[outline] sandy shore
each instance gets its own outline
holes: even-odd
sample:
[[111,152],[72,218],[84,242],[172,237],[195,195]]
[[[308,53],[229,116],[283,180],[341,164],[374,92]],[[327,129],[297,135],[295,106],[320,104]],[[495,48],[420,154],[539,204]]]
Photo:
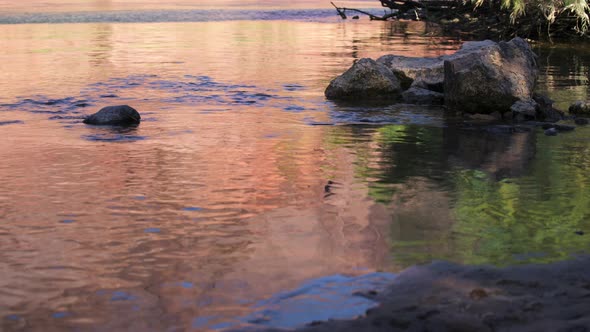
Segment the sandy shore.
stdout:
[[[575,332],[590,331],[590,257],[579,257],[572,260],[544,265],[528,265],[506,268],[497,268],[486,266],[464,266],[443,262],[436,262],[428,265],[413,267],[402,272],[393,284],[381,293],[370,292],[364,295],[381,303],[377,308],[371,309],[365,315],[354,320],[342,321],[314,322],[296,331],[316,332],[339,331],[542,331]],[[274,329],[264,331],[283,331]]]

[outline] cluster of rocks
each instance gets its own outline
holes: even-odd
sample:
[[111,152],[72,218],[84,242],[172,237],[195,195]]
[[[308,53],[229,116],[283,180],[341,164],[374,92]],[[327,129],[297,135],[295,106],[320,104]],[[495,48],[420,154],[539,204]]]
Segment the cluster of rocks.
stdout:
[[444,105],[449,109],[469,114],[482,114],[498,119],[557,121],[563,118],[563,113],[553,108],[553,102],[546,97],[533,93],[538,75],[537,57],[527,42],[519,37],[509,41],[497,43],[489,40],[472,42],[467,42],[454,54],[431,58],[421,58],[390,55],[386,55],[374,60],[366,58],[358,60],[351,68],[331,82],[325,91],[326,98],[334,100],[359,101],[371,99],[392,100],[415,104]]

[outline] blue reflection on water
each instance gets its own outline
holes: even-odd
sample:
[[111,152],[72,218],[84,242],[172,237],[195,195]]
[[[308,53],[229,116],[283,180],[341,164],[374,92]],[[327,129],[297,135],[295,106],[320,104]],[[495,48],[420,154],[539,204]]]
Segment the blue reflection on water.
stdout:
[[267,299],[260,301],[254,305],[254,312],[248,316],[237,318],[233,323],[219,322],[219,317],[212,316],[195,318],[192,324],[194,328],[204,328],[219,329],[242,326],[260,326],[278,328],[294,328],[311,322],[332,319],[349,319],[364,314],[366,310],[378,304],[367,296],[360,295],[368,292],[382,290],[395,279],[395,274],[380,272],[376,272],[356,277],[351,277],[340,275],[333,275],[311,280],[293,290],[279,293]]

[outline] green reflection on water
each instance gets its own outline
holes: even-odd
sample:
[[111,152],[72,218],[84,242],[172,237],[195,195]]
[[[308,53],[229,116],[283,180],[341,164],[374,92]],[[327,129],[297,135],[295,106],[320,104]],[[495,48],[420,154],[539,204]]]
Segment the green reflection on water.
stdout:
[[[590,131],[584,128],[555,137],[545,137],[540,130],[510,134],[451,127],[434,127],[411,125],[388,125],[373,130],[365,129],[362,138],[370,137],[371,143],[351,145],[357,155],[356,175],[370,186],[368,194],[374,201],[387,206],[393,217],[390,230],[391,250],[394,261],[403,267],[438,259],[443,259],[470,264],[487,264],[504,265],[537,262],[546,262],[569,258],[571,254],[588,251],[590,244]],[[577,235],[576,231],[584,231],[585,235]]]

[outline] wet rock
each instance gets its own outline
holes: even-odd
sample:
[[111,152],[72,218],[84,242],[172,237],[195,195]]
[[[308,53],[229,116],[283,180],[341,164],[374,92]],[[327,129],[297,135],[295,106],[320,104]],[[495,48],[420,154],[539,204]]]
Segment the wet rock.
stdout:
[[[539,107],[538,102],[533,100],[533,90],[538,74],[536,57],[527,42],[520,38],[515,38],[508,42],[496,43],[490,40],[466,43],[454,54],[431,58],[419,58],[391,55],[382,56],[375,61],[368,59],[361,59],[342,75],[331,82],[325,92],[326,98],[354,100],[397,96],[403,90],[407,90],[402,96],[407,103],[429,104],[439,104],[442,98],[447,106],[468,113],[500,113],[513,112],[514,117],[519,117],[523,120],[536,118],[538,109],[544,110],[539,118],[560,120],[559,113],[554,113],[550,99],[542,100],[548,107]],[[523,102],[515,105],[515,110],[510,109],[518,100]],[[442,97],[434,92],[443,93]]]
[[554,101],[546,96],[539,94],[535,93],[533,96],[533,100],[537,103],[537,118],[540,120],[554,122],[558,121],[564,118],[564,113],[554,108],[553,105]]
[[531,100],[538,73],[536,56],[526,41],[520,38],[515,38],[508,42],[501,42],[477,48],[465,56],[444,60],[444,82],[445,104],[449,107],[471,113],[490,113],[496,111],[505,112],[510,111],[513,104],[520,100],[527,101]]
[[531,100],[519,100],[515,102],[515,103],[511,105],[510,110],[512,113],[514,118],[518,121],[530,120],[536,118],[538,104],[534,100],[530,99]]
[[356,62],[351,68],[331,82],[325,91],[325,95],[328,99],[345,100],[359,100],[375,98],[382,99],[390,99],[399,97],[401,90],[400,82],[394,74],[385,66],[371,59],[363,58]]
[[558,133],[557,129],[553,128],[550,128],[544,131],[544,133],[545,135],[550,136],[556,136]]
[[590,103],[586,101],[577,101],[570,105],[569,109],[569,113],[576,115],[590,115]]
[[575,130],[575,126],[563,124],[545,123],[544,122],[541,126],[542,128],[546,130],[550,129],[554,129],[559,132],[564,132],[571,131]]
[[444,94],[434,91],[416,87],[411,87],[411,88],[403,92],[402,95],[404,102],[412,104],[429,105],[442,105],[444,102]]
[[385,55],[377,59],[377,62],[383,64],[389,68],[400,80],[403,89],[407,89],[413,86],[443,93],[444,89],[444,81],[445,77],[444,70],[444,62],[448,60],[457,59],[467,56],[480,49],[496,45],[493,41],[487,40],[485,41],[467,42],[455,54],[429,58],[411,57],[392,55]]
[[576,125],[587,125],[589,122],[590,121],[586,118],[576,118],[574,121]]
[[444,70],[444,59],[447,57],[427,58],[420,58],[391,55],[386,55],[377,59],[377,62],[382,64],[389,68],[396,76],[400,80],[402,88],[408,89],[413,85],[419,86],[431,90],[439,92],[443,92]]
[[140,123],[141,118],[139,113],[133,108],[127,105],[119,105],[115,106],[108,106],[103,108],[97,112],[87,117],[83,122],[87,124],[96,125],[106,125],[125,126],[136,125]]

